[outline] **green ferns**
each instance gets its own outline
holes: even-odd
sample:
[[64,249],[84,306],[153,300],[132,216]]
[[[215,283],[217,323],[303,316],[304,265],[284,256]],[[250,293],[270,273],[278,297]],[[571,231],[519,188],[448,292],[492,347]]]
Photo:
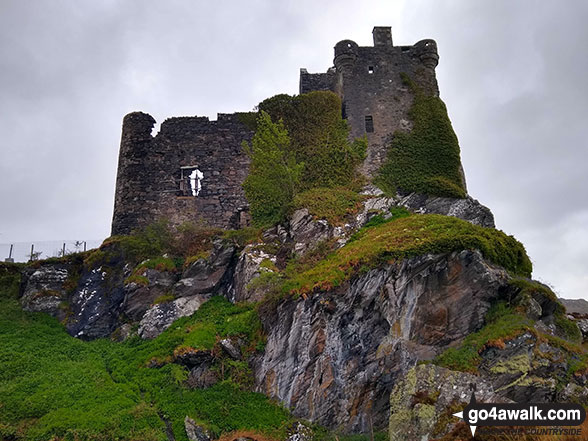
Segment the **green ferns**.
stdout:
[[403,74],[403,81],[410,88],[414,95],[413,105],[409,111],[409,116],[413,124],[413,129],[409,133],[401,132],[395,133],[388,152],[388,156],[375,181],[377,185],[387,192],[393,194],[397,189],[440,196],[462,198],[466,195],[462,175],[459,144],[447,114],[446,107],[439,97],[426,95],[407,75]]
[[342,187],[352,190],[359,186],[354,173],[355,168],[364,157],[367,144],[365,138],[352,143],[348,142],[349,128],[341,116],[341,101],[333,92],[313,92],[298,96],[278,95],[260,103],[256,130],[251,146],[244,144],[244,149],[251,159],[250,172],[243,185],[254,224],[258,226],[268,226],[282,221],[293,207],[292,203],[295,196],[302,192],[320,188],[322,192],[332,192],[332,197],[339,198],[340,190],[333,190]]

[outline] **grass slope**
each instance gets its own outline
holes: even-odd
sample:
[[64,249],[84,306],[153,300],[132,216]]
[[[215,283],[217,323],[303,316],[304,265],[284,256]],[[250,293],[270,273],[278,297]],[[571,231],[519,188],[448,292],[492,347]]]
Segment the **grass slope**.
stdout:
[[153,360],[163,363],[172,359],[174,351],[184,348],[211,349],[219,337],[238,334],[251,342],[250,352],[259,344],[259,323],[255,311],[250,307],[235,306],[220,298],[212,298],[192,317],[181,319],[159,337],[151,341],[143,341],[137,338],[121,343],[104,340],[85,342],[70,337],[56,320],[44,314],[23,312],[13,295],[0,299],[0,439],[46,440],[53,439],[78,440],[166,440],[165,421],[172,425],[176,440],[187,440],[183,424],[184,417],[188,415],[205,424],[215,434],[240,429],[255,430],[278,436],[290,420],[288,412],[262,395],[248,391],[234,380],[247,368],[245,363],[236,366],[227,361],[225,380],[206,390],[188,390],[182,384],[188,373],[184,367],[171,363],[155,368],[146,367]]

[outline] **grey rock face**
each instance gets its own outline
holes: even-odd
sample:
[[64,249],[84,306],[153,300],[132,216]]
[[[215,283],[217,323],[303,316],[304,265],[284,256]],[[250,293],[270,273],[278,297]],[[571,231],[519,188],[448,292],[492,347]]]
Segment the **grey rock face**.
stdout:
[[210,441],[211,439],[210,435],[203,428],[196,424],[194,420],[187,416],[186,416],[184,421],[185,425],[186,435],[190,441]]
[[164,272],[153,269],[146,269],[141,275],[148,279],[149,285],[145,286],[134,283],[127,284],[124,288],[125,294],[123,310],[127,317],[134,321],[140,320],[151,305],[157,298],[169,292],[172,288],[176,281],[175,275],[168,272]]
[[297,254],[301,254],[315,246],[318,242],[326,240],[333,237],[333,227],[329,225],[327,221],[323,220],[314,220],[307,209],[303,208],[294,212],[290,220],[289,231],[289,236],[294,243],[294,250]]
[[177,297],[185,297],[197,294],[211,294],[228,295],[230,288],[232,275],[230,271],[235,250],[233,246],[225,245],[220,241],[216,241],[213,251],[208,259],[199,259],[187,268],[183,273],[180,280],[174,287],[174,291]]
[[45,265],[38,268],[25,271],[23,275],[24,283],[24,289],[21,299],[21,304],[24,310],[31,311],[45,312],[61,320],[65,317],[65,311],[60,306],[63,301],[67,299],[67,294],[64,288],[64,284],[69,275],[69,267],[66,265]]
[[[440,417],[448,418],[451,406],[469,403],[472,392],[471,385],[475,385],[475,393],[477,401],[499,403],[508,401],[495,394],[492,384],[480,377],[470,374],[453,371],[434,365],[419,365],[409,370],[395,385],[390,396],[390,422],[389,427],[390,441],[419,441],[440,436],[447,432],[447,428],[441,433],[432,433]],[[460,420],[453,418],[455,424]]]
[[386,427],[388,420],[389,395],[395,382],[420,360],[431,358],[448,345],[460,340],[481,326],[490,301],[498,296],[499,290],[507,284],[508,278],[506,271],[488,264],[476,250],[444,255],[425,255],[373,270],[335,291],[317,294],[307,299],[285,301],[262,319],[268,336],[264,356],[257,360],[255,372],[258,389],[271,397],[279,399],[297,415],[330,427],[337,427],[347,431],[367,431],[370,426],[370,417],[376,429]]
[[139,336],[146,339],[151,339],[158,336],[176,320],[182,317],[191,315],[210,297],[200,295],[196,295],[191,297],[183,297],[171,302],[154,305],[146,312],[140,322],[138,332]]
[[81,277],[79,290],[75,292],[70,301],[70,305],[73,315],[66,325],[69,333],[76,337],[84,339],[91,339],[107,337],[114,331],[117,326],[121,307],[125,295],[123,285],[124,276],[118,271],[114,271],[109,275],[105,268],[99,267],[85,272]]
[[484,227],[495,227],[494,218],[492,212],[486,207],[482,205],[476,200],[469,196],[464,199],[460,199],[432,196],[415,193],[404,195],[401,196],[397,204],[417,213],[426,214],[438,214],[456,217]]
[[576,322],[579,328],[582,333],[583,337],[584,340],[588,340],[588,319],[579,319],[581,320],[577,320]]
[[269,269],[261,267],[261,263],[266,259],[275,264],[276,257],[267,253],[254,244],[246,246],[241,253],[235,269],[234,276],[233,290],[234,295],[230,300],[234,302],[249,301],[254,302],[262,299],[265,293],[249,286],[250,282],[257,277],[264,271],[269,271]]
[[285,441],[312,441],[314,438],[314,433],[312,429],[306,425],[298,421],[292,426],[288,432],[288,436]]
[[219,344],[224,352],[231,358],[235,360],[240,360],[243,358],[241,352],[239,345],[227,338],[220,340]]

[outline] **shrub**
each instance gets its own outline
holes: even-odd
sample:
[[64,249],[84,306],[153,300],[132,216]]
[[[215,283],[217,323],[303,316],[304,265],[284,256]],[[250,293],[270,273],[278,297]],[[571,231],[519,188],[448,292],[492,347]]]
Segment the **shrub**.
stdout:
[[[326,203],[335,203],[337,207],[320,207],[329,210],[348,203],[340,198],[347,197],[354,206],[358,195],[351,195],[353,189],[358,187],[360,182],[355,173],[355,168],[365,156],[368,141],[365,137],[352,143],[348,142],[349,128],[341,116],[341,101],[335,93],[322,91],[293,96],[283,94],[272,97],[259,104],[260,113],[252,146],[243,145],[252,160],[250,172],[243,185],[250,207],[253,223],[257,226],[267,226],[283,221],[291,208],[293,197],[303,191],[314,190],[313,195],[303,194],[297,204],[311,202],[325,203],[317,199],[317,195],[324,192],[326,188],[340,187],[331,194],[337,200]],[[340,214],[334,213],[336,219]],[[327,212],[328,217],[333,213]]]
[[274,122],[282,121],[290,136],[291,143],[290,148],[299,163],[304,163],[304,168],[301,185],[303,190],[318,187],[348,186],[354,181],[355,167],[364,158],[367,147],[367,141],[365,137],[352,143],[348,141],[349,127],[346,121],[342,119],[340,98],[334,93],[329,91],[317,91],[295,96],[277,95],[264,101],[259,104],[259,109],[268,113]]
[[250,206],[250,211],[253,222],[256,226],[268,226],[282,221],[286,216],[290,203],[298,189],[303,165],[296,162],[294,156],[290,150],[290,141],[288,133],[281,122],[273,123],[268,115],[262,111],[258,120],[258,127],[250,146],[244,142],[243,147],[251,159],[250,172],[243,184],[244,191]]

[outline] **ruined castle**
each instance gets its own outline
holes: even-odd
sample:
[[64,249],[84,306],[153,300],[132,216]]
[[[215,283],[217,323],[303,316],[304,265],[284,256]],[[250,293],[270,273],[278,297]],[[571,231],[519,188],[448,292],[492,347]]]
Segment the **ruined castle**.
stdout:
[[[243,121],[242,114],[219,114],[216,121],[211,121],[206,117],[176,117],[165,120],[156,136],[151,135],[156,120],[146,113],[134,112],[124,116],[119,159],[112,230],[112,234],[128,234],[134,229],[147,225],[161,218],[166,218],[176,225],[186,221],[200,221],[212,226],[226,228],[238,228],[246,224],[248,205],[241,185],[248,173],[249,160],[242,148],[242,142],[251,140],[254,132]],[[438,92],[435,70],[438,60],[436,43],[432,40],[423,40],[411,46],[393,46],[391,27],[374,27],[373,32],[373,46],[362,47],[350,40],[339,41],[334,47],[334,65],[324,73],[308,73],[306,69],[300,69],[300,93],[330,89],[342,99],[342,116],[349,122],[351,138],[367,136],[368,142],[367,156],[360,171],[369,178],[373,176],[384,161],[389,140],[396,130],[410,131],[412,125],[407,115],[413,99],[411,91],[403,82],[400,73],[406,73],[425,93],[437,96]]]

